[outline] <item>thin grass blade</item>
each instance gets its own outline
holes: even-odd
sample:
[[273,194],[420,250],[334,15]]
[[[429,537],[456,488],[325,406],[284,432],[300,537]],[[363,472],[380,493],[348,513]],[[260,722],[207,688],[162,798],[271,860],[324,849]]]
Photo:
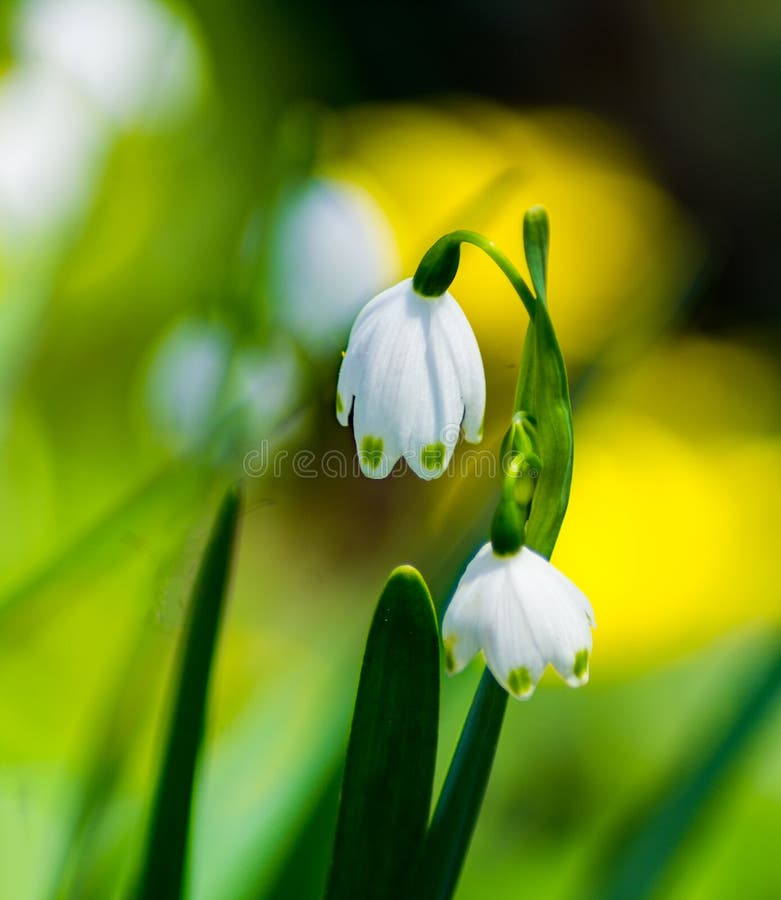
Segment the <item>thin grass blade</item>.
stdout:
[[137,893],[138,900],[175,900],[182,896],[193,784],[204,724],[208,687],[224,604],[240,503],[237,489],[228,492],[219,510],[206,548],[193,591],[188,623],[182,648],[179,676],[167,740],[160,772]]

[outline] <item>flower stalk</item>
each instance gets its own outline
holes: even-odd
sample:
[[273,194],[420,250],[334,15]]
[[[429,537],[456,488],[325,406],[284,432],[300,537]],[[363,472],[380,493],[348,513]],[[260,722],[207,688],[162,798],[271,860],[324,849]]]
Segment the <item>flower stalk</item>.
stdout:
[[446,291],[455,277],[460,259],[460,245],[464,243],[473,245],[488,255],[509,280],[525,307],[530,319],[534,320],[536,304],[536,298],[517,269],[508,257],[490,240],[478,232],[462,229],[448,233],[437,240],[424,255],[413,278],[413,286],[422,296],[438,296]]
[[[487,239],[475,232],[457,231],[440,238],[425,255],[414,278],[421,287],[440,286],[455,275],[453,244],[470,243],[487,253],[507,277],[530,316],[515,395],[513,424],[504,443],[528,443],[510,455],[514,465],[524,449],[545,461],[545,470],[534,483],[525,507],[514,496],[516,479],[513,473],[505,477],[503,493],[492,528],[493,552],[518,553],[524,543],[548,560],[555,545],[569,499],[573,454],[571,406],[565,365],[547,308],[547,263],[549,240],[548,218],[543,207],[534,207],[525,214],[523,231],[525,254],[534,287],[534,294],[509,258]],[[421,870],[421,895],[434,900],[448,900],[452,897],[477,819],[493,763],[508,696],[487,667],[481,678],[428,831]],[[533,426],[534,443],[531,447],[531,433],[524,426]],[[512,496],[508,495],[507,482],[512,482]],[[526,683],[514,685],[525,690]]]

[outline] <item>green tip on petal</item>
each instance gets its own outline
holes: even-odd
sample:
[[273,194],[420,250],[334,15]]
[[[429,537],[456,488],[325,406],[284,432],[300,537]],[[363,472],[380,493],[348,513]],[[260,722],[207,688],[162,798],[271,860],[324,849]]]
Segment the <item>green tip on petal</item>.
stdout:
[[336,397],[336,410],[337,414],[341,414],[344,409],[344,404],[341,395],[337,390]]
[[446,449],[443,443],[438,442],[423,446],[421,458],[422,464],[426,470],[431,472],[436,471],[442,468],[444,461]]
[[367,466],[374,470],[378,468],[382,464],[383,448],[384,445],[382,437],[374,437],[370,435],[366,435],[363,439],[361,447],[361,454]]
[[589,652],[586,648],[576,653],[573,670],[575,677],[581,680],[588,672]]
[[508,685],[512,693],[517,696],[529,695],[533,687],[532,679],[529,670],[525,667],[520,667],[511,671],[508,676]]
[[454,649],[456,638],[455,636],[451,636],[443,640],[443,644],[445,656],[445,666],[448,673],[451,674],[455,671],[456,663]]

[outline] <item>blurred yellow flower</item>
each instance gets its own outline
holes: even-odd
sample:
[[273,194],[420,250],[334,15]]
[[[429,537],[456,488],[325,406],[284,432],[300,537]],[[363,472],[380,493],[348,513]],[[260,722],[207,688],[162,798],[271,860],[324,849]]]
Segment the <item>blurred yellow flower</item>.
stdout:
[[777,402],[781,381],[773,365],[755,353],[727,343],[689,338],[665,345],[636,366],[634,371],[609,382],[590,395],[576,421],[575,473],[571,503],[555,556],[556,563],[573,576],[600,609],[600,634],[596,652],[624,666],[640,667],[690,648],[699,647],[728,630],[749,624],[762,627],[781,618],[781,594],[775,569],[777,513],[781,500],[781,435]]

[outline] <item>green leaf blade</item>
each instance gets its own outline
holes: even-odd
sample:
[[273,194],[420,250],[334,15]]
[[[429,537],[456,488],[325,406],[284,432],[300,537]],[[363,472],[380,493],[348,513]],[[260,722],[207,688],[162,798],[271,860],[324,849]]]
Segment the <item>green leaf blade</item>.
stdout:
[[422,577],[412,567],[401,567],[393,571],[382,593],[370,629],[363,662],[347,754],[330,877],[326,895],[329,900],[391,900],[404,895],[405,885],[420,857],[430,808],[436,753],[439,699],[439,644],[436,617],[431,597]]
[[179,669],[179,679],[153,809],[137,893],[138,900],[174,900],[182,896],[193,784],[205,717],[208,688],[226,593],[240,504],[238,489],[232,489],[226,496],[218,512],[194,585]]

